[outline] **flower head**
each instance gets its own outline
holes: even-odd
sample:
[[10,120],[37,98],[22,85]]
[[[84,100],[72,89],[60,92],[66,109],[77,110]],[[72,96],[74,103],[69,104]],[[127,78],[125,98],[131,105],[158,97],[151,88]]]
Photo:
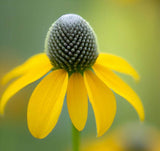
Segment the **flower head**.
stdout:
[[96,37],[93,30],[87,22],[80,16],[72,14],[68,14],[61,17],[50,27],[45,44],[45,53],[41,53],[31,57],[23,64],[17,67],[10,72],[2,79],[2,83],[4,84],[16,77],[20,77],[12,83],[11,83],[2,96],[0,106],[0,112],[3,113],[6,104],[11,97],[21,89],[27,85],[43,77],[43,78],[35,89],[30,98],[28,106],[27,115],[28,128],[33,136],[37,138],[44,138],[50,133],[57,123],[63,105],[65,94],[67,94],[67,104],[70,117],[73,124],[79,131],[83,130],[86,123],[88,112],[88,98],[93,108],[95,116],[98,136],[103,135],[111,125],[114,119],[116,112],[116,101],[112,90],[127,100],[136,110],[141,120],[144,120],[144,112],[142,104],[136,93],[116,75],[114,74],[112,70],[130,75],[136,79],[140,78],[139,77],[136,71],[122,58],[109,54],[98,54],[97,47]]
[[61,17],[51,26],[47,35],[46,42],[45,50],[51,62],[55,68],[60,68],[65,70],[68,72],[82,72],[86,69],[91,67],[94,63],[96,60],[98,56],[96,38],[94,33],[92,29],[88,23],[81,17],[77,15],[71,14],[69,15],[64,15]]

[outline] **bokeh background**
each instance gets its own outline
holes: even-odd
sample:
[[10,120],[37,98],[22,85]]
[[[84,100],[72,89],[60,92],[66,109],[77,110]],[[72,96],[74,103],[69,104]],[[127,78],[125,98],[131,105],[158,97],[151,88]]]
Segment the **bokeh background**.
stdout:
[[[0,0],[0,79],[7,72],[16,66],[22,63],[28,58],[34,54],[44,51],[44,43],[47,31],[52,23],[63,14],[72,13],[78,14],[84,18],[90,23],[97,35],[99,46],[99,51],[110,53],[121,56],[130,62],[131,65],[136,68],[141,77],[140,83],[135,83],[131,78],[121,74],[119,74],[140,96],[144,105],[146,116],[145,122],[142,125],[150,125],[158,131],[160,130],[160,47],[160,0],[44,0]],[[35,83],[28,86],[12,97],[7,105],[5,115],[0,118],[0,151],[20,151],[37,150],[42,151],[44,150],[63,151],[71,149],[71,123],[65,102],[58,124],[49,136],[43,140],[39,140],[32,137],[27,128],[26,117],[27,104],[30,96],[34,88],[38,82]],[[135,122],[140,124],[137,114],[130,104],[118,95],[116,95],[117,103],[117,113],[113,124],[109,131],[105,134],[104,138],[112,131],[129,122]],[[91,105],[89,105],[89,111],[88,120],[85,128],[81,133],[82,146],[89,140],[96,137],[96,128],[95,121]],[[0,86],[0,97],[7,86]]]

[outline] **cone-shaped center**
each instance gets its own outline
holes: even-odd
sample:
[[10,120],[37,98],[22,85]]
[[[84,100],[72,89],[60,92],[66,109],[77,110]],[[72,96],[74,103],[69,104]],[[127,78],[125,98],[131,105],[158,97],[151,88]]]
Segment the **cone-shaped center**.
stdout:
[[81,17],[77,15],[73,14],[68,14],[62,16],[51,26],[47,35],[46,42],[46,49],[45,47],[48,56],[52,64],[57,68],[61,68],[66,70],[69,72],[84,71],[86,68],[90,68],[94,63],[95,62],[98,55],[97,48],[96,38],[94,32],[88,23]]

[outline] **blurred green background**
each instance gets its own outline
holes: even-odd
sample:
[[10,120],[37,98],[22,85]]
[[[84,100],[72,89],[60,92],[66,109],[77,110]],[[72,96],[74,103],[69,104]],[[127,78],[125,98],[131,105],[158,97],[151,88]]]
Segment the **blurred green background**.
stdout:
[[[131,65],[137,69],[141,77],[141,81],[139,83],[135,83],[131,78],[121,74],[119,74],[140,96],[144,105],[146,116],[145,122],[142,124],[150,124],[160,129],[160,109],[160,68],[159,70],[160,62],[160,4],[159,0],[44,0],[27,0],[0,0],[0,79],[8,71],[21,63],[34,54],[44,51],[44,42],[48,29],[53,22],[63,14],[72,13],[78,14],[87,20],[96,32],[99,45],[99,51],[110,53],[121,56],[130,62]],[[5,116],[0,117],[0,151],[20,151],[37,150],[41,151],[46,150],[62,151],[69,149],[71,146],[71,123],[65,103],[58,123],[56,127],[48,137],[42,140],[39,140],[32,137],[27,128],[26,117],[27,104],[30,96],[34,88],[38,82],[37,82],[28,86],[16,94],[7,105]],[[139,122],[137,114],[130,104],[118,95],[116,95],[117,101],[117,113],[113,124],[109,131],[110,131],[119,126],[132,121]],[[81,139],[84,140],[96,136],[96,127],[93,112],[91,106],[89,106],[89,117],[85,128],[81,134]],[[0,86],[0,96],[6,87]]]

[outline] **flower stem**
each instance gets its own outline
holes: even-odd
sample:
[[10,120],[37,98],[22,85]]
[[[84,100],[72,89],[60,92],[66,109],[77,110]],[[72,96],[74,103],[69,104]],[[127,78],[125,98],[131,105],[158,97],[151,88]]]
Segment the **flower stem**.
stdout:
[[79,151],[80,139],[80,135],[79,131],[75,128],[73,124],[72,125],[72,139],[73,151]]

